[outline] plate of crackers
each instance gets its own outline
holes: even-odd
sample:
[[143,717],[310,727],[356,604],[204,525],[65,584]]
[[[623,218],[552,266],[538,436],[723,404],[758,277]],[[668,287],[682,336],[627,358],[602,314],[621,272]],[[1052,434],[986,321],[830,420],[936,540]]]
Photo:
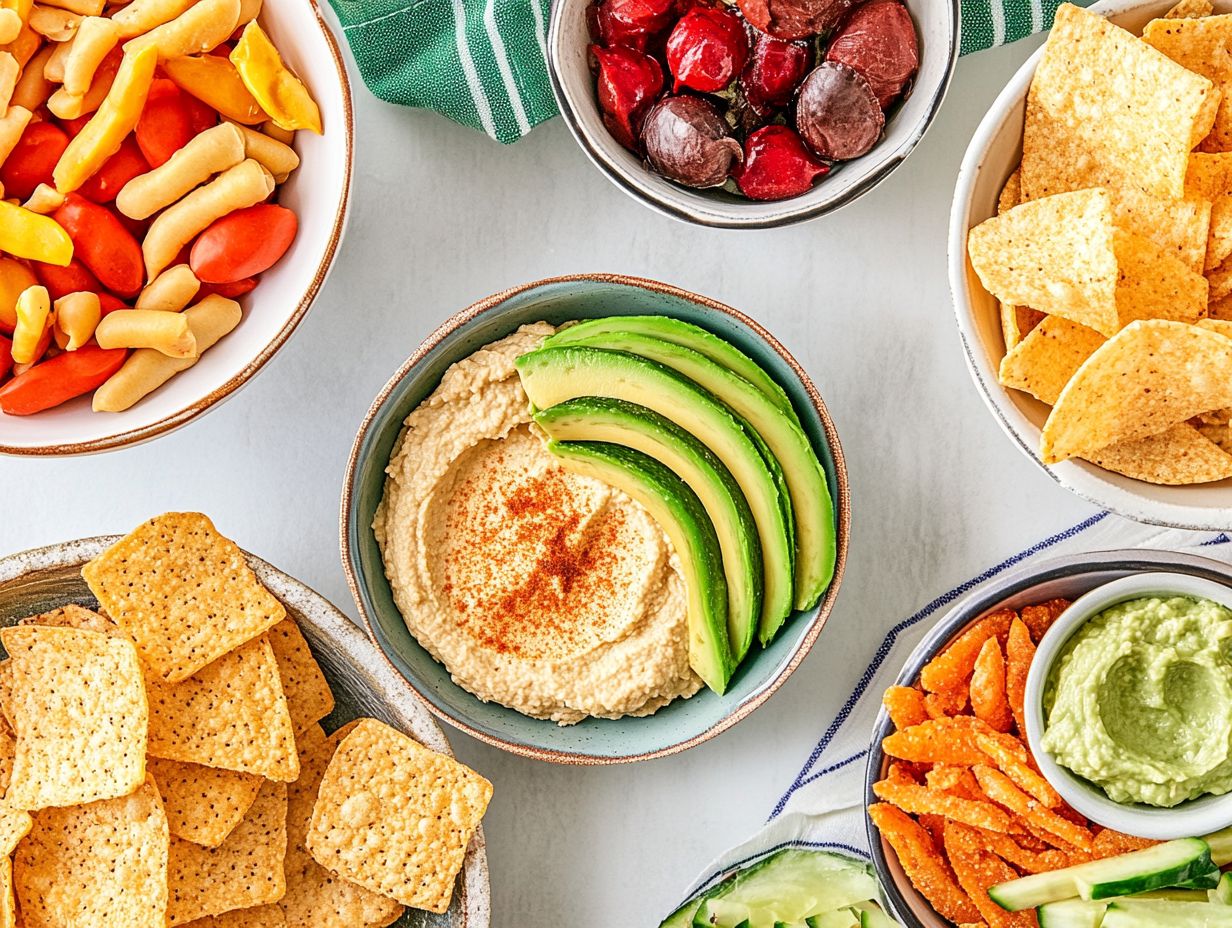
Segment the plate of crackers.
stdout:
[[1197,0],[1099,3],[1087,10],[1063,3],[1044,46],[1027,62],[994,103],[970,143],[957,184],[950,225],[950,279],[969,368],[990,409],[1019,447],[1064,486],[1102,506],[1140,521],[1194,529],[1224,528],[1232,516],[1232,63],[1232,3]]
[[866,774],[867,829],[874,862],[893,915],[908,928],[946,928],[985,925],[994,928],[1031,928],[1046,921],[1031,908],[1013,911],[994,901],[989,892],[1037,874],[1051,874],[1148,850],[1159,843],[1100,826],[1069,807],[1042,774],[1028,744],[1025,725],[1026,681],[1039,641],[1073,600],[1109,582],[1140,573],[1167,571],[1230,585],[1232,574],[1226,564],[1191,555],[1160,551],[1120,550],[1066,557],[1012,571],[960,599],[921,643],[883,697],[883,707],[874,728]]
[[0,751],[0,928],[85,924],[135,928],[293,928],[376,928],[389,925],[488,928],[490,899],[481,820],[492,794],[491,783],[453,758],[444,735],[408,688],[388,670],[359,630],[318,594],[239,548],[200,513],[166,513],[125,536],[82,540],[0,559]]

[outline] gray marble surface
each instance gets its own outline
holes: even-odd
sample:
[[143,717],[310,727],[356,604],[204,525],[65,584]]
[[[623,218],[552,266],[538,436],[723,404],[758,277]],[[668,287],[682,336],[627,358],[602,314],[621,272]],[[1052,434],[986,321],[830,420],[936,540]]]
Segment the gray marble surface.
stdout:
[[847,456],[854,499],[850,565],[839,603],[813,654],[768,704],[733,730],[683,755],[630,767],[590,769],[556,767],[515,757],[449,732],[458,755],[495,781],[496,795],[487,820],[495,928],[653,928],[709,859],[759,826],[851,688],[852,679],[889,626],[927,600],[1004,556],[1092,512],[1022,457],[984,409],[963,363],[945,276],[945,237],[953,184],[965,146],[990,101],[1037,41],[963,59],[940,117],[910,161],[874,192],[834,216],[785,230],[739,233],[694,228],[660,217],[627,198],[590,166],[558,120],[508,149],[431,114],[380,104],[357,85],[358,150],[351,228],[332,276],[297,335],[249,386],[211,415],[152,444],[95,457],[64,460],[0,460],[0,550],[8,552],[72,538],[123,531],[165,509],[201,509],[241,544],[306,582],[354,616],[337,555],[338,502],[342,472],[357,424],[386,378],[442,318],[479,297],[520,282],[570,272],[613,271],[658,278],[721,299],[759,318],[793,350],[816,380],[837,422]]

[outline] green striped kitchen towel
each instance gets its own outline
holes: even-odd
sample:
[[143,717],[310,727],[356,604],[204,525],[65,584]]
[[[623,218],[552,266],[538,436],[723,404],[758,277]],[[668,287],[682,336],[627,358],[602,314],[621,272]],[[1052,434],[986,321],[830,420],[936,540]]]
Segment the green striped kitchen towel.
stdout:
[[[389,102],[433,109],[460,123],[481,130],[502,143],[512,143],[557,113],[545,64],[545,38],[550,0],[331,0],[365,82],[375,95]],[[962,0],[962,54],[1018,40],[1048,26],[1061,0]]]

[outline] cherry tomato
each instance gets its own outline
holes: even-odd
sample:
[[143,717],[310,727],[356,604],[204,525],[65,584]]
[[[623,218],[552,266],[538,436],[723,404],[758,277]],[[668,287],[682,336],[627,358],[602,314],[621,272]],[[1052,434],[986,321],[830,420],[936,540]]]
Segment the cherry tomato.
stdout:
[[6,196],[15,197],[23,201],[29,198],[39,183],[53,184],[52,175],[55,166],[68,144],[69,138],[61,129],[49,122],[38,122],[28,125],[11,153],[0,168],[0,180],[3,184]]
[[120,147],[79,190],[82,196],[96,203],[102,204],[113,202],[121,188],[133,178],[149,171],[150,167],[134,138],[130,135],[124,139]]
[[0,383],[4,380],[12,369],[13,365],[12,352],[12,341],[6,337],[0,336]]
[[250,292],[257,286],[258,280],[252,276],[228,283],[203,283],[197,294],[198,301],[209,295],[218,295],[230,299],[235,299]]
[[97,388],[122,366],[128,354],[127,348],[103,349],[93,345],[86,345],[76,350],[63,353],[34,365],[0,388],[0,410],[10,415],[30,415],[53,407]]
[[193,124],[193,113],[185,102],[186,96],[170,79],[161,78],[154,81],[148,94],[146,103],[135,129],[136,141],[148,163],[153,167],[159,167],[197,134]]
[[293,211],[275,204],[258,204],[232,213],[214,222],[199,235],[191,251],[190,266],[197,278],[206,283],[232,283],[265,271],[279,260],[289,247],[297,232],[297,218]]
[[108,314],[117,310],[130,308],[125,302],[112,294],[108,293],[98,293],[100,304],[101,316],[105,316]]
[[115,214],[105,207],[94,203],[75,193],[69,193],[63,205],[52,215],[72,239],[75,254],[107,289],[121,296],[133,296],[139,292],[144,282],[144,263],[140,245]]
[[53,301],[73,292],[84,291],[100,293],[105,289],[98,280],[77,258],[73,258],[67,266],[62,267],[39,262],[33,262],[34,271],[40,283],[46,287]]

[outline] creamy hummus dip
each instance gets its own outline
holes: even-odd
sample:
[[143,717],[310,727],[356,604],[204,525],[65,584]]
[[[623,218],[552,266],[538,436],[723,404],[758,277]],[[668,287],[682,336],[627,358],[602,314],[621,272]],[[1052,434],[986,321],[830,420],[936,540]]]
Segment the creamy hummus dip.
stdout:
[[468,691],[531,716],[569,724],[591,716],[610,718],[651,714],[675,698],[695,694],[702,682],[689,668],[686,590],[668,539],[646,511],[625,494],[595,480],[566,472],[532,430],[528,404],[513,363],[556,330],[540,322],[484,347],[449,368],[437,389],[408,416],[388,467],[385,492],[373,524],[396,603],[411,633]]
[[1044,699],[1046,724],[1042,745],[1060,764],[1101,787],[1113,801],[1169,807],[1203,795],[1228,793],[1232,785],[1232,612],[1213,601],[1176,596],[1140,598],[1113,606],[1090,619],[1069,640],[1049,674]]

